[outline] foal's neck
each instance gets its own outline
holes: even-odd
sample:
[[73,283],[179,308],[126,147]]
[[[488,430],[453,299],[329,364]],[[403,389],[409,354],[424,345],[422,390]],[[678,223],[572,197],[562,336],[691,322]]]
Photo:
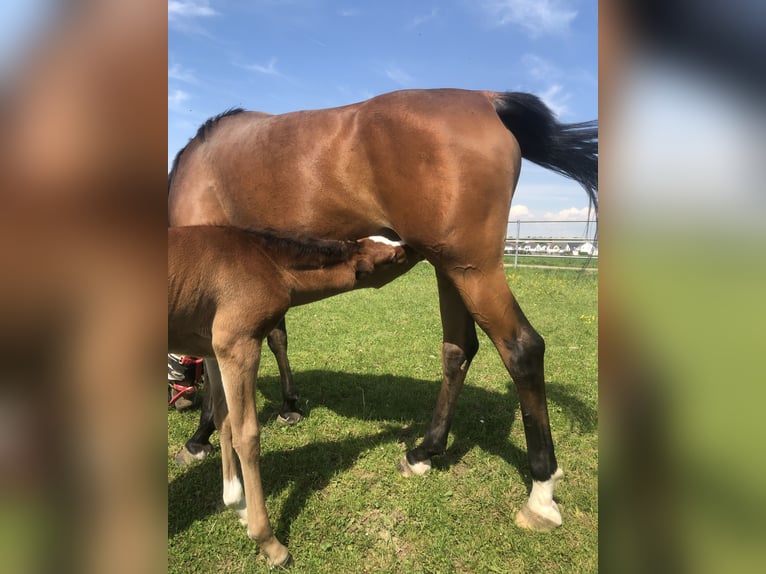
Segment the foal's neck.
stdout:
[[360,249],[359,244],[353,241],[324,240],[320,239],[301,239],[282,237],[268,232],[248,231],[247,233],[250,239],[258,244],[269,256],[277,264],[292,271],[319,269],[348,262]]
[[326,267],[313,269],[299,268],[292,268],[286,271],[290,289],[291,305],[295,306],[309,303],[353,289],[356,281],[356,271],[354,262],[348,261]]

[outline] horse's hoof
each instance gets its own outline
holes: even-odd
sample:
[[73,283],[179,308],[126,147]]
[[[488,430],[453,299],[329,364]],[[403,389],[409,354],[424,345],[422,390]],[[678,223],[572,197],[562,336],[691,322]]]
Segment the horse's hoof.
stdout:
[[412,464],[409,463],[405,454],[400,460],[397,465],[397,468],[399,472],[403,477],[420,476],[428,473],[431,469],[431,462],[429,458],[423,461]]
[[282,413],[278,414],[277,418],[277,422],[284,425],[291,426],[295,425],[303,419],[303,415],[298,412],[288,412],[283,415]]
[[533,481],[532,488],[527,502],[521,510],[516,514],[516,524],[523,528],[540,531],[548,531],[563,524],[558,506],[553,498],[554,487],[564,477],[563,469],[557,468],[547,481]]
[[195,406],[195,403],[193,397],[190,399],[184,396],[181,396],[175,401],[174,406],[177,411],[182,412],[186,411],[190,409]]
[[535,512],[527,504],[517,513],[515,521],[517,526],[526,529],[537,531],[550,531],[557,527],[561,526],[562,522],[561,515],[555,502],[553,502],[551,507],[547,507],[545,515]]
[[185,445],[178,454],[174,457],[174,461],[180,466],[185,466],[197,461],[205,459],[212,451],[212,445],[203,445],[197,453],[191,453]]
[[269,560],[269,568],[273,570],[274,569],[284,569],[288,568],[292,566],[294,562],[292,557],[289,551],[286,556],[283,560],[278,563],[274,563]]

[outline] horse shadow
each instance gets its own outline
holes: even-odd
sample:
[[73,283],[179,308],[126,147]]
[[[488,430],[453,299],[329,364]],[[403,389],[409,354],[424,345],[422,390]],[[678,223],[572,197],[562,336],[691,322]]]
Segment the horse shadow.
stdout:
[[[325,488],[334,476],[353,467],[358,458],[378,445],[394,441],[404,443],[407,450],[414,447],[425,431],[438,395],[440,381],[388,375],[373,375],[315,370],[298,373],[297,377],[301,395],[301,408],[307,417],[313,408],[324,407],[345,418],[381,421],[384,430],[372,435],[317,442],[295,449],[267,452],[261,459],[264,492],[268,497],[290,489],[278,520],[274,525],[276,534],[286,542],[289,538],[290,525],[299,514],[312,494]],[[433,459],[433,469],[447,470],[458,463],[475,446],[504,460],[518,471],[527,484],[531,484],[525,449],[519,448],[509,438],[519,405],[515,389],[510,380],[505,393],[485,389],[466,384],[461,393],[451,429],[452,438],[444,455]],[[214,456],[194,464],[168,485],[168,536],[185,530],[195,521],[217,512],[222,508],[220,487],[210,488],[211,483],[220,486],[221,475],[220,456]],[[549,404],[560,408],[570,422],[570,427],[584,433],[596,431],[597,417],[595,410],[572,393],[567,384],[551,382],[546,385]],[[278,377],[261,377],[258,386],[265,398],[259,409],[259,420],[266,422],[276,419],[281,403],[280,385]]]

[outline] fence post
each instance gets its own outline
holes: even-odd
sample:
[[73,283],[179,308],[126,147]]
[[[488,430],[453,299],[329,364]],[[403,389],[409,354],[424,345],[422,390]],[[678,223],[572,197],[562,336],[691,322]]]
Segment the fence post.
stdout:
[[514,269],[515,271],[517,267],[518,255],[519,242],[520,230],[520,221],[521,220],[517,219],[516,234],[516,239],[514,255]]

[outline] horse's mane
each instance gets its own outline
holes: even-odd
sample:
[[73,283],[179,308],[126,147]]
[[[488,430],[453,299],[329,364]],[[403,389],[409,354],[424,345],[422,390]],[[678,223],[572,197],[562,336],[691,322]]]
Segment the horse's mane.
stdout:
[[208,119],[199,127],[195,136],[191,138],[184,147],[179,150],[174,159],[168,177],[168,193],[170,189],[170,185],[175,174],[182,154],[194,140],[205,141],[205,139],[213,128],[221,119],[241,113],[245,111],[242,107],[230,108]]
[[354,241],[330,240],[311,238],[297,238],[281,236],[272,231],[246,230],[240,230],[249,240],[255,243],[267,252],[269,256],[286,267],[297,269],[311,269],[334,265],[346,262],[360,250],[360,244]]
[[230,108],[207,120],[200,126],[195,136],[197,138],[204,141],[208,134],[212,129],[221,119],[241,113],[245,111],[242,107],[236,107],[234,108]]

